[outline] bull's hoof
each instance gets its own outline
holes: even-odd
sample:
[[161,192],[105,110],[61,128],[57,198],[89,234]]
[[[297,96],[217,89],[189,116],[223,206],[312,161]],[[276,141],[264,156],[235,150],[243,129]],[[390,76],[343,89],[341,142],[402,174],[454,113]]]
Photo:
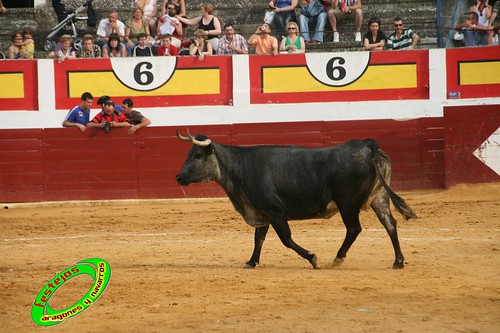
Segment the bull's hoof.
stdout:
[[316,255],[313,254],[312,258],[309,261],[315,270],[316,268],[317,270],[317,259]]
[[391,267],[394,269],[403,269],[404,267],[404,261],[400,261],[402,262],[394,262],[393,266]]
[[245,263],[242,268],[245,269],[254,269],[256,267],[256,263],[252,262],[248,261],[250,262]]
[[342,258],[336,257],[338,258],[335,258],[333,262],[333,266],[336,267],[340,266],[344,261],[344,259]]

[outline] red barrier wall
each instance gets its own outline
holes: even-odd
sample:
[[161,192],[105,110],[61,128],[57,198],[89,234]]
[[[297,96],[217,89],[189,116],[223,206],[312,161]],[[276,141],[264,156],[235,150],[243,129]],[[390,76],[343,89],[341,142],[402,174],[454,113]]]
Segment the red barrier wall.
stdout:
[[[90,128],[83,133],[74,128],[0,131],[0,161],[0,202],[75,200],[168,198],[185,197],[224,196],[223,192],[215,183],[190,185],[182,188],[175,182],[175,176],[180,169],[190,147],[176,138],[174,127],[152,127],[142,129],[133,136],[128,136],[125,129],[119,128],[113,129],[107,134],[100,130]],[[202,133],[219,143],[243,145],[270,144],[299,145],[309,147],[320,147],[340,143],[352,138],[362,138],[371,137],[379,141],[381,147],[391,155],[393,162],[393,187],[397,189],[433,188],[444,186],[444,145],[441,118],[423,118],[416,120],[401,122],[389,120],[247,124],[210,126],[190,126],[191,133]]]

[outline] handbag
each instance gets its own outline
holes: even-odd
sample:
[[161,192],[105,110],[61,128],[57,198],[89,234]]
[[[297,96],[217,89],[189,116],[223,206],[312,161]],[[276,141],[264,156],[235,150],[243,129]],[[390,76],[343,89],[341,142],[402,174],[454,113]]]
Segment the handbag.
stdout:
[[266,11],[264,19],[264,22],[270,25],[271,24],[272,24],[274,18],[275,12],[273,11]]
[[318,16],[321,12],[325,11],[322,3],[321,0],[311,0],[306,6],[302,5],[301,6],[301,13],[307,17],[313,17]]

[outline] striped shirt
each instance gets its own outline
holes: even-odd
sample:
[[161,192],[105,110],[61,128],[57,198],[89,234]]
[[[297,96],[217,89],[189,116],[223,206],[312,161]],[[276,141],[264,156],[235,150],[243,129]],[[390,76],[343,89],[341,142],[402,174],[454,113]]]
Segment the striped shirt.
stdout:
[[387,38],[387,49],[398,50],[411,49],[414,33],[411,29],[403,29],[400,40],[396,38],[396,32],[392,32]]

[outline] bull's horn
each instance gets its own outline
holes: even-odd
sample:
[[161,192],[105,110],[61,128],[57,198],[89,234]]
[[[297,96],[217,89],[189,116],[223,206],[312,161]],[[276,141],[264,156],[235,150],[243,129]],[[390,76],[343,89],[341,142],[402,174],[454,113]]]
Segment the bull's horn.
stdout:
[[204,141],[200,141],[196,139],[190,133],[188,128],[187,130],[187,134],[191,142],[196,145],[203,146],[207,146],[211,144],[211,140],[209,139],[205,139]]
[[181,135],[179,129],[177,129],[176,132],[176,134],[179,140],[180,139],[182,141],[188,142],[189,141],[190,143],[191,139],[189,137],[185,137]]

